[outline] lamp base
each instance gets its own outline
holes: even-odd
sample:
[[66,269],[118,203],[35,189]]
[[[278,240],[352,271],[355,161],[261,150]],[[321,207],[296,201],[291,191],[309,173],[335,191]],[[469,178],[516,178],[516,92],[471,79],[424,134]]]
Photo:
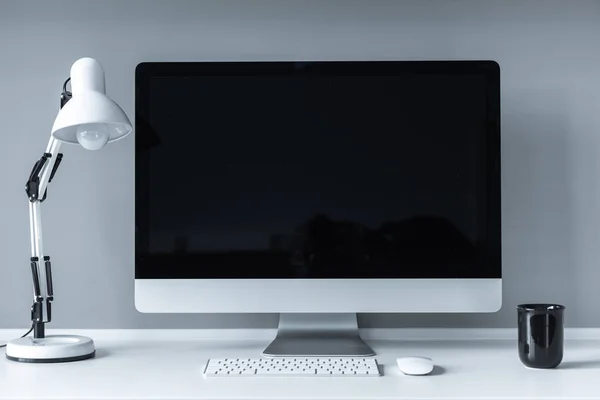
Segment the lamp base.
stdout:
[[30,337],[20,338],[12,341],[7,344],[6,351],[6,356],[9,360],[28,363],[56,363],[78,361],[88,359],[95,356],[95,349],[93,340],[87,337],[71,335],[55,335],[37,339]]

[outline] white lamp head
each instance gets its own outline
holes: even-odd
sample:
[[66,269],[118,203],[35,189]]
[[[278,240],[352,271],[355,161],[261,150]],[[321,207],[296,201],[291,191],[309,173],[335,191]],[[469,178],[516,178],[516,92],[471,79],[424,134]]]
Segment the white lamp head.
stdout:
[[92,58],[82,58],[74,63],[70,72],[72,97],[60,111],[55,120],[51,134],[57,139],[63,142],[76,144],[78,143],[88,150],[98,150],[106,144],[123,138],[132,131],[132,126],[126,114],[116,103],[105,95],[105,85],[104,72],[100,64]]

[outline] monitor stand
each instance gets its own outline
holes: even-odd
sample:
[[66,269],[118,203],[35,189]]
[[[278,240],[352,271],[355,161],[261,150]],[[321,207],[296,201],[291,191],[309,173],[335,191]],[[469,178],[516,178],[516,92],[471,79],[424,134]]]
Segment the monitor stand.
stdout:
[[292,356],[348,356],[363,357],[376,355],[374,351],[360,338],[356,314],[352,313],[338,314],[299,314],[295,313],[287,314],[280,314],[277,335],[273,342],[264,350],[263,355],[269,357]]

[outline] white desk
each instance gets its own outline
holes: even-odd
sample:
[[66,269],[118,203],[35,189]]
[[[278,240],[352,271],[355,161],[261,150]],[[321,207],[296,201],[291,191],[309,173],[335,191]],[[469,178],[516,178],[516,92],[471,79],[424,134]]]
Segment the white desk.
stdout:
[[[91,360],[64,364],[20,364],[0,358],[0,399],[303,399],[600,399],[600,336],[598,331],[568,331],[565,357],[562,366],[554,370],[530,370],[523,367],[518,359],[514,330],[440,331],[367,331],[362,334],[378,353],[377,359],[383,366],[384,377],[378,378],[292,378],[258,377],[204,379],[202,375],[203,366],[208,358],[241,356],[256,357],[274,335],[273,331],[100,331],[71,331],[71,333],[91,335],[97,343],[97,357]],[[395,358],[408,355],[431,356],[438,366],[431,376],[413,377],[401,375],[395,364]],[[0,331],[0,342],[16,336],[20,331]],[[397,340],[406,336],[422,338],[420,340]]]

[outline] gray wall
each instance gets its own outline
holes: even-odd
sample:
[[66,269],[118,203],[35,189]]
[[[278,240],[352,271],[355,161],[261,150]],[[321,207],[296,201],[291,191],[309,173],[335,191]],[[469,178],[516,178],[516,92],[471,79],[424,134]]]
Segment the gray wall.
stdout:
[[[0,0],[0,251],[0,328],[26,327],[29,323],[30,289],[27,199],[22,189],[33,162],[43,153],[58,105],[57,97],[72,62],[81,56],[92,56],[104,63],[108,92],[132,117],[134,109],[134,67],[141,61],[191,60],[388,59],[495,59],[502,66],[504,306],[499,313],[482,315],[365,315],[360,319],[364,327],[420,326],[501,327],[515,326],[515,304],[530,301],[563,302],[568,308],[568,325],[583,327],[600,327],[600,235],[600,180],[598,176],[600,148],[600,1],[305,1],[287,2],[265,1],[8,1]],[[275,315],[141,315],[133,305],[133,137],[128,138],[99,152],[87,152],[77,147],[64,148],[65,158],[44,205],[46,248],[54,260],[56,285],[55,320],[52,327],[76,328],[195,327],[275,327]]]

